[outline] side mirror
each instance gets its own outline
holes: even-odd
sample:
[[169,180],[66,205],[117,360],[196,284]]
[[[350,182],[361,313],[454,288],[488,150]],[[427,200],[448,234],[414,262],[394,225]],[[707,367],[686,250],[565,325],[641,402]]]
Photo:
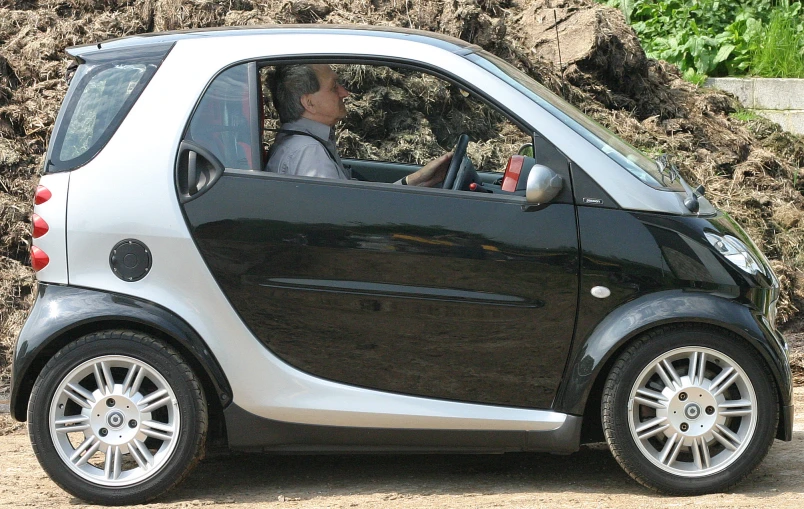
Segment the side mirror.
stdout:
[[557,196],[563,186],[563,179],[547,166],[536,164],[530,170],[527,181],[526,190],[526,199],[529,203],[540,204],[548,203]]

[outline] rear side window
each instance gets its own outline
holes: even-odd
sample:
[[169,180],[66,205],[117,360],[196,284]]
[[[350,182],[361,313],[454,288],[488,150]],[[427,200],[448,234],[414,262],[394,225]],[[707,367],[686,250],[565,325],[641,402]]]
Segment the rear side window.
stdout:
[[255,134],[256,124],[252,122],[253,100],[251,96],[249,82],[249,63],[244,63],[230,68],[219,74],[212,82],[204,94],[193,116],[185,139],[192,141],[211,152],[224,167],[236,169],[255,169],[259,167],[259,156],[255,157],[254,147],[259,145],[259,135]]
[[152,47],[132,48],[82,55],[84,62],[77,68],[55,126],[48,152],[46,172],[56,172],[74,169],[91,160],[105,145],[119,126],[150,80],[169,51],[171,45],[160,44]]

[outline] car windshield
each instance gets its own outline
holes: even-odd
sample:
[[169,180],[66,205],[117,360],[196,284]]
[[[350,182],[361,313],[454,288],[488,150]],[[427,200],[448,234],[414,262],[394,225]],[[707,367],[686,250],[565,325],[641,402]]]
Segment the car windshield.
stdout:
[[607,129],[596,122],[543,86],[507,62],[485,51],[481,50],[465,56],[467,59],[489,71],[532,99],[575,131],[617,163],[643,182],[655,188],[676,191],[684,191],[679,179],[667,174],[663,173],[655,161],[651,159]]

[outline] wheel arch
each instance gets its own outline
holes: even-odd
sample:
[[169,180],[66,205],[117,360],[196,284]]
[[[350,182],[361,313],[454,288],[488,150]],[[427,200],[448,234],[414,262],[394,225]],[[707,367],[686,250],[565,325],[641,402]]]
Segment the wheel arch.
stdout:
[[736,301],[709,294],[691,294],[680,291],[671,291],[641,297],[610,313],[573,351],[554,405],[555,410],[584,417],[581,438],[582,442],[596,441],[603,434],[600,430],[600,404],[605,381],[614,363],[631,342],[645,334],[667,327],[684,326],[705,328],[721,331],[745,343],[756,350],[773,375],[780,406],[780,417],[776,438],[790,440],[793,423],[782,414],[792,403],[792,379],[783,338],[769,326],[760,313],[749,306]]
[[[161,340],[176,350],[187,362],[200,379],[207,401],[210,419],[210,432],[217,436],[219,432],[225,437],[223,430],[216,431],[211,425],[218,422],[223,426],[223,410],[232,400],[231,388],[220,366],[199,335],[185,322],[168,310],[154,304],[129,297],[92,290],[50,285],[40,283],[38,297],[27,323],[36,323],[36,327],[24,327],[19,337],[13,372],[10,408],[13,417],[20,422],[27,419],[27,406],[34,383],[49,359],[63,347],[87,334],[103,330],[120,329],[134,330]],[[32,316],[50,310],[54,305],[65,312],[48,312],[48,316]]]

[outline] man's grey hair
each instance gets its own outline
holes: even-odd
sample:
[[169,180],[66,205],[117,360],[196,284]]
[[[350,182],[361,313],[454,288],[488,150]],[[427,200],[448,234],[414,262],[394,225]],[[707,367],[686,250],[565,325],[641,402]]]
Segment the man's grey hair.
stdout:
[[303,95],[315,93],[319,90],[320,86],[317,74],[311,66],[306,64],[296,64],[292,65],[281,65],[276,67],[269,81],[273,102],[282,123],[292,122],[301,118],[305,110],[301,103],[301,99]]

